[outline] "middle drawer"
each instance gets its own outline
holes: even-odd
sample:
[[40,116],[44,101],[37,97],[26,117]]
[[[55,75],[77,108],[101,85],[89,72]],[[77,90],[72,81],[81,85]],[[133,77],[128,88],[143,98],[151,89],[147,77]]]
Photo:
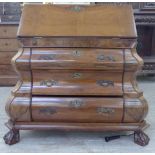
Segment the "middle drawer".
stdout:
[[33,81],[32,92],[33,95],[76,95],[85,96],[89,95],[100,96],[121,96],[123,95],[122,86],[122,72],[111,72],[99,71],[71,70],[32,70]]

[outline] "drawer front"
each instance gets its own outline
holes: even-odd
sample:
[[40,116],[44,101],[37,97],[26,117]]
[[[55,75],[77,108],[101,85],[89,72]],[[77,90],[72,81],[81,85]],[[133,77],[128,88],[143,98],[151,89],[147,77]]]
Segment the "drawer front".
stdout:
[[16,26],[12,25],[11,26],[9,25],[1,25],[0,28],[0,38],[8,38],[6,37],[11,38],[16,38],[16,34],[17,32],[18,26],[14,25]]
[[59,98],[54,97],[54,98],[33,97],[32,100],[32,117],[34,121],[43,121],[64,122],[109,122],[107,123],[114,122],[121,122],[123,113],[123,99],[121,98],[84,98],[86,97],[80,98],[67,98],[63,97]]
[[112,72],[98,71],[82,71],[76,70],[72,71],[54,70],[33,70],[33,86],[32,93],[35,95],[102,95],[109,95],[113,96],[114,95],[118,95],[118,96],[123,94],[122,89],[122,73],[120,72],[116,72],[110,73]]
[[32,70],[33,69],[99,69],[104,70],[102,69],[109,70],[123,70],[123,51],[120,49],[90,49],[70,48],[38,48],[32,50],[31,63]]
[[17,51],[19,47],[19,43],[18,43],[17,39],[0,39],[0,51]]
[[134,48],[137,42],[137,40],[135,39],[119,38],[111,39],[113,38],[97,37],[41,37],[35,38],[31,37],[29,38],[23,37],[21,40],[22,45],[25,47],[35,47],[33,48],[42,47],[60,47],[60,48],[64,47],[69,48],[67,47],[77,48],[75,47],[90,48],[113,48],[118,49],[122,48],[125,49],[129,49]]
[[14,51],[10,52],[1,52],[0,50],[0,65],[4,64],[2,65],[7,64],[11,64],[11,60],[13,57],[17,52],[12,52]]

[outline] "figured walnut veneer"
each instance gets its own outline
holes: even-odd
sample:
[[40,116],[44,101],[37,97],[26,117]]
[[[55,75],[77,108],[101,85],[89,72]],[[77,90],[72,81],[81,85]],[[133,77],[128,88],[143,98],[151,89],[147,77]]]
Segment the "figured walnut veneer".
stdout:
[[18,36],[23,46],[13,58],[12,63],[20,78],[9,99],[6,105],[6,110],[11,120],[6,125],[10,128],[10,132],[5,135],[4,139],[7,144],[13,144],[19,141],[19,130],[26,130],[30,129],[39,130],[71,130],[94,131],[134,131],[135,139],[135,143],[143,146],[148,144],[149,138],[141,131],[149,125],[144,120],[148,111],[148,106],[143,94],[138,88],[136,81],[136,72],[142,68],[143,60],[137,54],[136,49],[136,30],[131,7],[127,6],[64,6],[42,5],[25,5],[22,16],[18,32]]

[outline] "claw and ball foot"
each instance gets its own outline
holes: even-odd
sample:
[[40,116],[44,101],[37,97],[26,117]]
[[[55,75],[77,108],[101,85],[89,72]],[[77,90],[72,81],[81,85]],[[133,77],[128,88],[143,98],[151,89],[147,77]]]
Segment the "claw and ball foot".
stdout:
[[9,131],[3,138],[6,144],[11,145],[15,144],[19,142],[20,138],[19,130],[13,130],[13,129]]
[[134,136],[134,142],[139,145],[141,146],[145,146],[149,143],[150,139],[142,130],[138,130],[140,131],[135,131]]

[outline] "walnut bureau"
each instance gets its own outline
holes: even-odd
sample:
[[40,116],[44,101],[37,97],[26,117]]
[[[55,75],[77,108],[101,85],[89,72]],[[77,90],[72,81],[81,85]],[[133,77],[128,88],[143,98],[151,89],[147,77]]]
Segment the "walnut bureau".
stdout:
[[18,77],[16,73],[11,65],[11,59],[17,52],[19,48],[19,42],[17,40],[16,35],[18,27],[18,24],[8,23],[3,24],[5,23],[0,23],[0,86],[6,86],[15,85],[17,83]]
[[6,104],[6,111],[10,118],[6,125],[10,130],[4,137],[5,142],[10,145],[18,142],[20,138],[19,134],[19,130],[59,130],[104,131],[134,131],[134,142],[140,145],[144,146],[148,144],[149,138],[143,131],[148,125],[144,119],[148,111],[148,106],[142,92],[138,89],[136,81],[136,72],[142,67],[143,63],[142,59],[137,54],[136,49],[136,40],[137,36],[132,8],[129,6],[85,6],[67,5],[63,6],[55,5],[28,4],[24,6],[17,35],[23,46],[16,55],[12,58],[12,65],[21,78],[18,82]]

